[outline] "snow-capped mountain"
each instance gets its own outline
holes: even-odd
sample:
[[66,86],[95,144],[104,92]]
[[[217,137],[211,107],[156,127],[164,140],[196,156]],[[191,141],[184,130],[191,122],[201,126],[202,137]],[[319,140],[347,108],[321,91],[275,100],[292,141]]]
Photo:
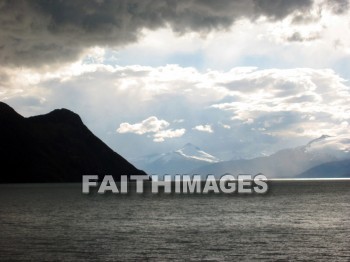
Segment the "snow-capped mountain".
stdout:
[[[264,173],[267,177],[290,178],[295,177],[304,172],[314,167],[327,163],[350,159],[350,136],[346,135],[334,137],[324,135],[314,140],[313,140],[306,145],[290,149],[281,150],[269,156],[256,158],[248,160],[238,160],[226,161],[207,165],[196,169],[190,170],[190,173],[203,175],[212,174],[219,176],[226,173],[231,173],[235,175],[240,174],[251,174]],[[334,170],[334,175],[331,171],[328,177],[337,177],[336,170]]]
[[214,156],[202,150],[198,147],[190,143],[177,150],[161,154],[155,154],[142,157],[137,159],[131,160],[132,163],[139,168],[141,168],[150,174],[156,174],[160,175],[169,174],[183,174],[190,170],[197,168],[206,164],[210,164],[219,162],[220,160]]
[[341,160],[345,159],[350,158],[350,136],[344,135],[334,137],[325,135],[324,135],[319,138],[311,141],[305,147],[305,152],[311,155],[316,158],[336,158],[336,160]]
[[173,153],[178,154],[186,158],[187,159],[196,160],[211,163],[215,163],[220,161],[219,159],[205,152],[191,143],[187,143],[185,146],[180,149],[175,151],[175,152]]

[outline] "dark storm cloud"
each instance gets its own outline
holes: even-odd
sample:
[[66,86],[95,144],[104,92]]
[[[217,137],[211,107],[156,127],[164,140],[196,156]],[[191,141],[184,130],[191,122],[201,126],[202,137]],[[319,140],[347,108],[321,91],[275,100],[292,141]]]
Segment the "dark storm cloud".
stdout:
[[290,0],[292,1],[284,0],[254,0],[255,6],[256,15],[264,15],[270,17],[270,18],[281,19],[288,15],[289,14],[297,10],[301,11],[311,6],[313,2],[314,1],[306,0]]
[[253,20],[263,15],[275,20],[281,19],[294,11],[304,11],[312,5],[312,0],[247,0],[243,1],[221,0],[212,1],[208,0],[144,0],[94,1],[78,0],[72,1],[66,0],[62,1],[56,0],[33,0],[29,1],[13,0],[0,0],[0,63],[9,65],[36,66],[72,61],[78,57],[85,48],[97,45],[104,46],[121,46],[138,40],[142,28],[153,29],[169,26],[176,32],[181,34],[190,31],[206,32],[212,30],[217,30],[227,28],[238,18],[245,17]]

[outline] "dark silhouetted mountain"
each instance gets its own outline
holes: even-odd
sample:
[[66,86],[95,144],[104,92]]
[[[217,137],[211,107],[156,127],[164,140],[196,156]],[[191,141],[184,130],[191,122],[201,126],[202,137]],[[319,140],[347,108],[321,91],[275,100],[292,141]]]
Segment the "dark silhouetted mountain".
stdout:
[[82,182],[82,175],[112,175],[116,180],[120,180],[120,175],[146,175],[146,173],[137,169],[122,157],[116,153],[93,134],[83,123],[78,115],[66,109],[55,110],[45,115],[43,115],[25,118],[17,113],[5,103],[0,102],[0,136],[1,140],[0,147],[0,173],[0,183],[57,182]]
[[325,163],[314,167],[304,172],[297,176],[299,178],[350,178],[350,161],[348,158],[347,160],[328,162],[330,163]]

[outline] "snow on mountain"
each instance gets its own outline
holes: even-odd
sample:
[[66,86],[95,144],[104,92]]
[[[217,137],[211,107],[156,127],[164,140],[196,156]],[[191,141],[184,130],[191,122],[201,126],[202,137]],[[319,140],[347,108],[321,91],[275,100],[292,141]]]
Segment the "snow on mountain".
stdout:
[[324,135],[319,138],[311,141],[305,147],[305,152],[313,155],[316,157],[326,156],[335,157],[339,160],[350,158],[350,135],[344,135],[333,137]]
[[[242,159],[226,161],[221,161],[214,156],[189,143],[177,150],[161,154],[154,154],[132,160],[131,161],[136,167],[144,170],[150,174],[156,174],[160,175],[169,174],[200,174],[204,177],[209,174],[213,174],[218,177],[226,173],[230,173],[234,175],[243,174],[254,174],[262,173],[271,178],[289,178],[296,177],[313,168],[328,163],[346,160],[350,160],[350,135],[334,136],[324,135],[311,141],[306,145],[288,149],[281,150],[271,155],[259,157],[252,159]],[[333,169],[333,173],[329,172],[329,177],[336,177],[337,170],[341,170],[344,174],[347,165],[342,164],[339,168]],[[330,167],[336,166],[333,163]],[[332,170],[331,167],[326,170]]]
[[322,164],[346,159],[350,159],[350,135],[345,135],[334,137],[324,135],[314,140],[313,140],[306,145],[290,149],[285,149],[277,152],[269,156],[256,158],[248,160],[237,160],[227,161],[206,165],[196,169],[190,170],[190,173],[200,174],[204,176],[208,174],[213,174],[219,176],[226,173],[231,173],[235,175],[242,174],[253,174],[263,173],[268,177],[295,177],[309,169]]
[[131,161],[136,167],[141,168],[150,174],[156,174],[160,175],[169,174],[184,174],[189,170],[197,168],[206,164],[216,163],[220,161],[219,159],[212,155],[202,150],[198,147],[190,143],[177,150],[161,154],[155,154],[142,157]]
[[186,158],[189,159],[207,162],[210,163],[214,163],[219,162],[219,159],[205,152],[199,148],[195,146],[190,143],[189,143],[184,146],[184,147],[180,149],[175,151],[175,153],[177,153]]

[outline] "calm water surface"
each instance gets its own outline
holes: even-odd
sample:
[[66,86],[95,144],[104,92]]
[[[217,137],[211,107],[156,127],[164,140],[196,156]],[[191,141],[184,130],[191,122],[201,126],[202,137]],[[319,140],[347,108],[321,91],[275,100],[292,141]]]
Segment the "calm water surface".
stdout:
[[169,260],[186,261],[310,261],[350,261],[350,181],[337,182],[275,182],[271,184],[269,193],[265,195],[242,196],[234,195],[101,195],[94,194],[82,195],[80,184],[12,185],[0,185],[0,261],[97,261],[101,260],[114,261],[165,261]]

